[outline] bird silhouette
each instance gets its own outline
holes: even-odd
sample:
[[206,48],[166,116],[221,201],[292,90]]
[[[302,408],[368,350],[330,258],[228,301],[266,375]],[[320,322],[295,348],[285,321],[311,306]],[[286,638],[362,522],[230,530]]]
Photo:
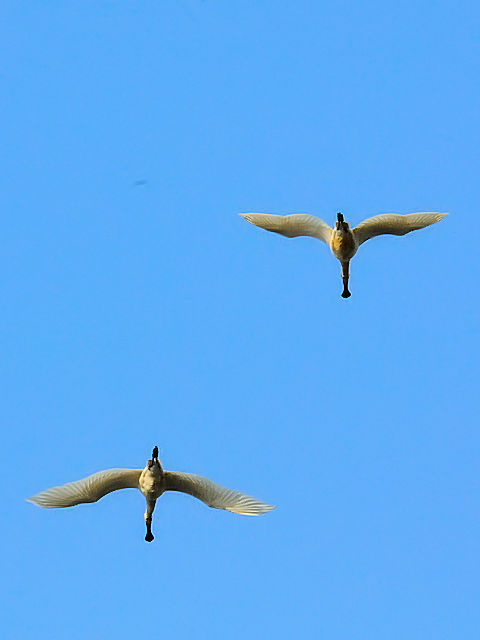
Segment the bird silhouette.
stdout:
[[85,503],[95,502],[107,494],[120,489],[131,488],[139,489],[145,497],[147,508],[145,513],[146,531],[145,541],[153,542],[152,525],[152,516],[158,498],[166,491],[177,491],[189,494],[211,507],[245,515],[261,515],[276,508],[239,492],[228,489],[199,475],[164,470],[158,457],[158,450],[156,446],[144,469],[125,469],[117,468],[101,471],[80,480],[46,490],[28,499],[28,501],[45,508],[63,508]]
[[342,265],[343,298],[348,298],[351,294],[348,288],[350,261],[357,251],[359,246],[371,238],[385,234],[402,235],[431,225],[443,219],[448,213],[425,212],[404,215],[396,214],[383,214],[366,219],[353,229],[350,229],[349,223],[345,221],[342,213],[337,213],[337,221],[333,229],[326,223],[318,217],[306,214],[279,215],[255,213],[245,213],[239,214],[249,222],[266,230],[289,237],[308,236],[314,237],[326,243]]

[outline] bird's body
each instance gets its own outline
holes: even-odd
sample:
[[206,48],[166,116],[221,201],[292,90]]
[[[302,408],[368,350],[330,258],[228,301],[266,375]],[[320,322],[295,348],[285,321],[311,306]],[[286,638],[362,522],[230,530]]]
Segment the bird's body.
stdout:
[[145,469],[112,469],[101,471],[81,480],[51,488],[28,499],[32,503],[47,508],[61,508],[73,506],[78,504],[95,502],[110,492],[125,488],[138,488],[145,497],[147,508],[145,514],[147,532],[144,540],[150,541],[154,539],[151,529],[152,517],[158,498],[166,491],[178,491],[190,494],[211,507],[245,515],[260,515],[276,508],[239,492],[227,489],[201,476],[187,473],[164,471],[158,456],[158,447],[154,448],[152,458],[148,460]]
[[141,473],[139,479],[139,488],[143,495],[148,499],[157,499],[165,492],[165,486],[163,470],[155,465],[150,468],[146,467]]
[[402,235],[426,227],[439,221],[449,214],[441,213],[426,212],[403,215],[395,214],[382,214],[365,220],[352,230],[341,213],[337,213],[337,221],[333,229],[320,218],[305,214],[293,214],[285,216],[253,213],[239,214],[249,222],[264,229],[289,237],[308,236],[314,237],[322,241],[329,246],[332,252],[342,265],[342,277],[344,285],[342,297],[347,298],[351,295],[348,289],[349,271],[349,263],[358,250],[359,246],[372,237],[385,234]]
[[145,515],[147,531],[145,538],[146,541],[152,541],[154,538],[151,529],[153,511],[154,511],[157,499],[165,492],[165,475],[159,460],[158,459],[158,449],[153,451],[152,459],[147,462],[147,465],[140,475],[139,480],[139,488],[146,500],[147,508]]
[[351,259],[355,254],[358,248],[358,246],[352,233],[350,230],[346,231],[342,229],[338,230],[334,229],[332,232],[330,240],[330,247],[333,254],[342,262]]

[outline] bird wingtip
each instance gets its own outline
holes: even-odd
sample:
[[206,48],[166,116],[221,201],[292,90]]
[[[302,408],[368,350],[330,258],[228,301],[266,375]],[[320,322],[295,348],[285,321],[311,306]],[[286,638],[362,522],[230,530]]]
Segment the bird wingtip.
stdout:
[[261,511],[259,511],[259,515],[262,515],[269,512],[274,510],[277,509],[277,505],[273,505],[263,504],[261,508]]
[[436,217],[436,219],[440,220],[444,218],[450,214],[450,212],[432,212],[432,214],[431,215]]
[[239,508],[235,508],[231,509],[227,507],[227,510],[230,510],[235,513],[242,515],[248,516],[255,517],[259,516],[276,509],[278,507],[275,505],[269,505],[265,503],[255,505],[253,508],[245,508],[247,509]]
[[240,213],[239,215],[248,222],[257,226],[259,226],[255,218],[255,214],[247,213]]

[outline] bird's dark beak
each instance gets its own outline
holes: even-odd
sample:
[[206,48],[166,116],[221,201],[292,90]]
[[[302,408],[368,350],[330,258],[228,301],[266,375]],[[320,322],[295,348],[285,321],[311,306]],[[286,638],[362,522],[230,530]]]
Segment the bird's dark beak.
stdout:
[[155,446],[152,452],[152,457],[153,461],[158,460],[158,455],[159,451],[157,446]]
[[339,223],[343,223],[344,222],[344,218],[343,214],[339,212],[338,214],[337,212],[337,219]]

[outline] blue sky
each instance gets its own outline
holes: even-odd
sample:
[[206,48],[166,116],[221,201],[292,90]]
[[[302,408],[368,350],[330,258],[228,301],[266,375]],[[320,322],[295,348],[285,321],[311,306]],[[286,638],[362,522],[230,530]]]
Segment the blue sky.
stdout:
[[[3,469],[3,570],[4,638],[130,639],[153,633],[172,638],[307,638],[392,640],[477,638],[479,617],[478,330],[478,49],[473,46],[480,10],[467,2],[321,2],[173,0],[136,2],[5,2],[0,9],[3,143],[0,167],[2,221],[0,351]],[[153,544],[144,543],[143,498],[137,491],[116,492],[98,503],[65,510],[41,510],[23,500],[34,493],[108,467],[142,467],[157,443],[166,469],[195,472],[278,505],[277,511],[255,519],[209,509],[186,495],[165,495],[156,506]],[[339,264],[320,242],[307,238],[290,240],[256,229],[237,216],[240,211],[314,213],[332,224],[338,210],[353,224],[380,212],[451,211],[446,221],[403,238],[383,237],[362,247],[352,264],[351,299],[342,300]]]

